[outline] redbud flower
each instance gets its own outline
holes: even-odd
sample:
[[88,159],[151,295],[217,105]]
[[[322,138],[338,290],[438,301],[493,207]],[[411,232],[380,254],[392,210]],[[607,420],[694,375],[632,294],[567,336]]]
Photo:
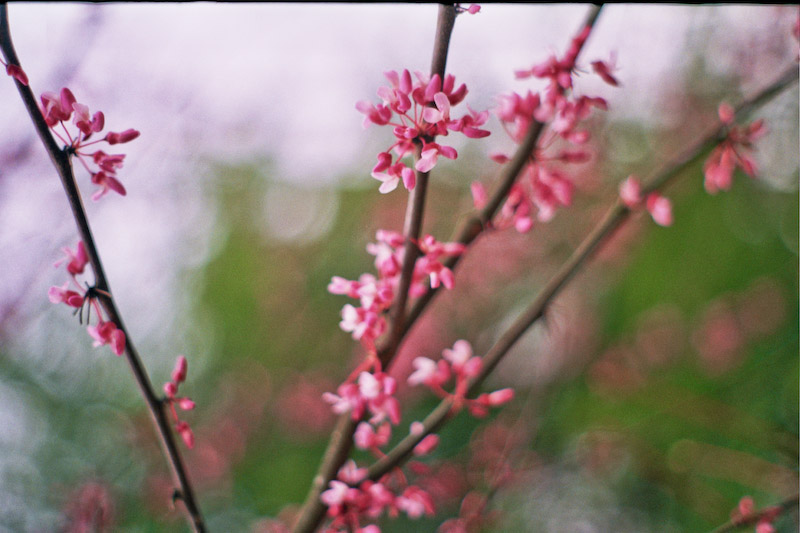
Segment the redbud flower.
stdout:
[[[365,101],[357,102],[356,109],[365,115],[364,124],[391,125],[397,142],[378,155],[378,162],[372,170],[372,176],[381,181],[380,192],[387,193],[395,189],[401,180],[408,191],[415,187],[414,171],[402,159],[414,150],[415,144],[423,144],[421,159],[413,166],[419,172],[428,172],[436,165],[439,155],[455,160],[457,153],[452,147],[440,145],[432,141],[435,137],[448,135],[449,131],[458,131],[471,138],[486,137],[490,132],[478,128],[488,120],[488,113],[469,110],[468,114],[458,118],[452,116],[454,106],[461,102],[467,94],[467,87],[463,84],[456,88],[453,75],[446,75],[443,82],[438,73],[430,77],[419,72],[415,73],[415,82],[407,69],[401,72],[389,71],[384,74],[391,85],[380,87],[377,92],[383,103],[375,105]],[[392,158],[391,152],[395,152],[396,160]]]
[[75,276],[84,272],[85,267],[88,263],[88,257],[83,242],[79,240],[74,253],[70,248],[64,247],[62,250],[66,257],[54,263],[55,268],[59,266],[65,261],[68,261],[67,268],[68,273]]
[[7,75],[8,75],[14,78],[21,84],[25,86],[29,86],[29,81],[27,75],[20,66],[11,64],[7,64],[0,59],[1,64],[5,65]]
[[91,336],[95,339],[94,346],[96,347],[104,345],[109,345],[114,353],[119,356],[124,352],[126,339],[123,331],[117,328],[116,324],[109,321],[105,322],[101,320],[97,326],[88,326],[87,330]]
[[66,304],[76,308],[81,308],[84,303],[84,296],[72,290],[68,290],[69,282],[60,287],[53,286],[48,291],[49,300],[53,303],[66,303]]
[[416,486],[409,486],[404,491],[396,500],[396,504],[398,508],[406,513],[411,519],[416,519],[424,515],[432,516],[435,511],[432,499],[428,493]]
[[654,221],[661,226],[670,226],[673,222],[671,203],[668,199],[656,193],[651,193],[646,200],[646,206]]
[[629,208],[634,208],[640,205],[642,201],[640,182],[632,174],[620,184],[619,191],[620,198],[625,205]]
[[413,452],[414,456],[421,456],[426,455],[432,452],[438,445],[440,440],[438,436],[434,434],[430,434],[425,437],[414,447]]
[[[755,177],[758,173],[757,165],[751,154],[755,141],[766,133],[766,129],[762,120],[758,120],[745,127],[731,126],[724,140],[713,150],[704,166],[705,188],[709,193],[714,194],[720,190],[728,190],[732,183],[732,178],[736,167],[741,168],[749,177]],[[732,125],[735,115],[734,108],[723,102],[718,109],[720,120],[727,125]]]
[[611,74],[616,68],[616,54],[612,52],[610,59],[608,62],[598,60],[591,63],[591,65],[595,73],[599,75],[606,83],[615,87],[619,86],[619,81]]
[[488,202],[488,195],[486,190],[482,183],[477,181],[471,183],[470,188],[473,199],[473,204],[475,208],[479,210],[485,207]]
[[176,423],[175,429],[180,435],[187,447],[192,448],[194,444],[194,436],[187,422],[181,421],[175,408],[176,403],[181,410],[191,410],[195,408],[195,402],[186,397],[177,397],[179,385],[185,381],[188,369],[186,356],[179,355],[171,375],[171,381],[165,383],[163,389],[166,396],[164,400],[165,404],[169,407],[169,411]]
[[179,434],[187,447],[190,449],[192,449],[194,445],[194,435],[191,429],[188,424],[184,421],[179,421],[176,426],[176,430]]
[[105,140],[111,145],[125,143],[129,142],[139,137],[140,132],[134,129],[128,129],[120,133],[110,132],[106,135]]
[[[118,169],[122,167],[123,154],[108,155],[100,150],[89,151],[88,147],[104,141],[111,145],[129,142],[137,138],[141,134],[136,129],[130,129],[120,132],[108,132],[103,139],[89,142],[92,135],[101,131],[105,125],[105,116],[100,110],[91,115],[88,106],[78,102],[72,92],[67,88],[63,88],[58,95],[47,91],[40,96],[42,115],[55,136],[65,144],[65,152],[71,156],[75,156],[85,169],[90,173],[92,182],[101,188],[91,196],[96,201],[111,190],[125,196],[125,187],[120,183],[115,174]],[[77,134],[71,133],[66,123],[74,114],[73,124],[78,130]],[[98,166],[99,170],[92,168],[90,162]],[[55,129],[59,122],[64,128]]]
[[186,377],[188,367],[188,363],[186,357],[182,355],[178,355],[174,369],[171,376],[173,381],[177,384],[184,382]]

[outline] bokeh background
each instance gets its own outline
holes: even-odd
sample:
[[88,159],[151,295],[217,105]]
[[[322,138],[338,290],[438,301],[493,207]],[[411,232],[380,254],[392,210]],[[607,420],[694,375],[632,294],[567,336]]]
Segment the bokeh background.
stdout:
[[[67,86],[92,110],[104,110],[108,129],[138,128],[143,135],[129,146],[121,177],[129,196],[111,195],[87,208],[118,304],[155,384],[165,382],[178,353],[189,358],[187,393],[199,406],[186,417],[196,431],[196,447],[186,454],[211,531],[265,531],[303,499],[334,421],[320,395],[335,388],[357,361],[361,350],[337,325],[345,299],[324,290],[333,274],[352,279],[373,268],[365,247],[379,228],[400,229],[405,206],[404,192],[380,195],[369,171],[392,133],[364,128],[354,102],[373,99],[387,69],[428,70],[437,10],[435,5],[10,4],[8,11],[17,50],[35,93]],[[689,169],[667,192],[674,202],[675,225],[667,230],[635,216],[556,301],[544,322],[527,334],[498,369],[489,386],[514,386],[519,397],[488,421],[459,417],[442,431],[442,446],[413,474],[440,502],[436,520],[385,522],[385,531],[431,531],[457,511],[467,492],[488,496],[492,512],[485,531],[704,531],[726,521],[741,496],[750,495],[762,507],[798,492],[798,94],[796,85],[755,114],[766,119],[771,132],[757,147],[763,176],[755,182],[738,173],[732,191],[711,197],[703,191],[701,165]],[[187,526],[169,507],[169,476],[127,365],[106,349],[96,349],[66,308],[48,303],[47,289],[64,281],[52,264],[77,238],[67,202],[9,79],[0,82],[0,506],[0,531],[78,531],[88,515],[100,531],[182,531]],[[593,119],[592,163],[573,168],[578,188],[574,205],[526,235],[500,231],[478,241],[457,272],[457,290],[439,297],[407,341],[394,371],[401,381],[415,355],[434,357],[460,337],[485,352],[605,211],[627,174],[646,175],[715,121],[720,100],[736,103],[769,83],[797,58],[796,6],[649,6],[607,5],[582,56],[584,65],[616,53],[622,87],[612,89],[588,73],[578,79],[580,93],[607,97],[611,110]],[[512,73],[563,51],[586,14],[587,5],[486,5],[479,15],[458,17],[447,68],[471,89],[467,101],[474,110],[490,107],[499,93],[538,87]],[[498,168],[486,155],[512,146],[494,117],[489,139],[455,143],[461,158],[436,167],[424,230],[444,240],[471,208],[470,181],[490,183]],[[419,418],[434,404],[425,393],[403,390],[406,423]],[[777,522],[779,531],[797,531],[796,514]],[[90,191],[88,176],[77,173],[80,186]]]

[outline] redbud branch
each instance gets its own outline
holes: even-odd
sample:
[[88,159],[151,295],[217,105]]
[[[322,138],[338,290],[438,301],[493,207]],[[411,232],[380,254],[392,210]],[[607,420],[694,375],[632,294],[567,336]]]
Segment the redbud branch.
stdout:
[[[161,400],[156,394],[141,360],[115,304],[86,214],[85,208],[75,179],[69,155],[57,145],[52,136],[30,88],[15,80],[20,95],[37,132],[61,180],[95,277],[94,285],[98,293],[97,298],[107,313],[109,320],[125,333],[126,341],[124,354],[147,406],[171,468],[175,482],[179,486],[178,495],[185,504],[188,519],[196,531],[203,532],[206,528],[180,452],[177,446]],[[7,63],[20,66],[11,38],[6,3],[0,4],[0,46]]]
[[[493,370],[510,349],[534,323],[544,316],[548,306],[606,239],[627,219],[631,212],[618,198],[612,207],[549,281],[529,306],[493,345],[484,357],[481,372],[470,381],[469,393],[474,394],[484,380]],[[415,447],[425,436],[436,431],[452,413],[452,400],[446,398],[423,420],[423,430],[407,436],[381,459],[377,461],[369,468],[368,477],[372,480],[378,479],[409,457]],[[717,126],[646,180],[642,189],[645,194],[661,189],[722,140],[726,126]],[[798,79],[797,66],[792,66],[775,82],[752,98],[736,107],[736,115],[741,116],[766,102]]]
[[[481,234],[499,209],[512,187],[527,164],[528,164],[546,124],[533,120],[522,142],[517,149],[512,159],[504,168],[499,180],[500,184],[494,192],[484,208],[475,216],[468,220],[457,234],[457,238],[452,240],[468,246]],[[440,289],[429,288],[429,290],[416,301],[402,324],[400,339],[407,333]],[[593,28],[600,14],[602,5],[593,5],[582,27]],[[456,256],[450,256],[443,263],[445,267],[453,270],[464,254]],[[392,347],[391,342],[379,348],[378,352],[383,361],[385,352],[396,350],[396,346]]]
[[732,519],[728,522],[714,529],[711,533],[724,533],[736,530],[745,526],[751,526],[758,523],[764,516],[777,516],[792,509],[796,510],[800,499],[800,495],[795,494],[774,506],[765,508],[757,512],[752,513],[744,517],[739,517]]
[[[404,325],[409,290],[413,276],[414,266],[420,252],[416,244],[421,232],[429,173],[416,171],[416,184],[409,197],[403,231],[405,239],[404,257],[396,300],[391,310],[391,325],[384,348],[380,353],[381,364],[385,366],[391,361],[404,334],[407,329]],[[327,506],[320,500],[320,496],[349,456],[353,444],[352,439],[358,421],[354,421],[349,413],[344,413],[338,420],[320,466],[293,530],[296,533],[313,531],[323,519]],[[450,39],[454,25],[456,13],[455,5],[440,5],[439,8],[431,69],[431,75],[438,74],[443,82]],[[415,162],[420,156],[421,146],[417,145],[414,156]]]

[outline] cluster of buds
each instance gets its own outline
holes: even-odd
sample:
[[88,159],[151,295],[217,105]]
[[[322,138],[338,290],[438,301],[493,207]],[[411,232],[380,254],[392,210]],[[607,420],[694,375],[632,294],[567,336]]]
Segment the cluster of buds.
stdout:
[[[774,533],[776,530],[773,523],[781,512],[781,508],[776,506],[766,508],[761,512],[756,524],[755,533]],[[745,496],[739,502],[736,509],[731,514],[732,521],[738,525],[752,519],[756,512],[754,501],[751,496]]]
[[[452,409],[456,411],[465,406],[472,415],[478,417],[486,416],[490,407],[496,407],[504,404],[512,400],[515,392],[511,388],[502,389],[489,393],[483,393],[474,399],[466,398],[471,380],[481,373],[483,366],[482,358],[474,355],[471,345],[466,340],[458,340],[454,344],[452,349],[445,349],[442,353],[442,358],[437,361],[424,357],[418,357],[414,359],[412,364],[416,370],[408,377],[408,383],[413,386],[422,384],[428,387],[441,398],[448,398],[452,400]],[[445,390],[443,386],[449,382],[452,378],[456,379],[452,393]]]
[[178,397],[178,389],[181,383],[185,381],[187,373],[187,361],[184,355],[179,355],[175,366],[171,376],[171,380],[165,383],[163,389],[165,393],[165,397],[164,401],[169,408],[172,416],[175,422],[175,428],[188,448],[192,448],[194,444],[194,435],[187,422],[180,420],[177,412],[176,405],[183,410],[193,410],[196,403],[187,397]]
[[[401,180],[407,190],[412,190],[417,182],[414,170],[427,173],[435,166],[440,156],[451,159],[457,158],[457,152],[453,147],[439,144],[432,140],[437,136],[446,136],[451,131],[460,132],[470,138],[480,138],[488,136],[490,132],[479,128],[488,120],[488,111],[476,112],[468,108],[469,113],[457,119],[451,117],[451,108],[464,100],[468,88],[463,84],[456,88],[453,75],[446,75],[443,81],[438,74],[429,77],[417,71],[414,80],[407,69],[401,72],[391,71],[384,73],[391,85],[379,88],[377,93],[383,102],[376,105],[366,101],[357,102],[356,108],[366,115],[364,122],[365,127],[371,123],[382,126],[387,125],[392,126],[396,142],[386,150],[378,154],[378,162],[372,170],[372,176],[382,182],[379,191],[384,194],[394,190]],[[420,157],[412,169],[403,161],[404,157],[414,152],[416,144],[420,146]]]
[[104,314],[101,306],[98,301],[98,296],[102,295],[108,297],[108,293],[87,284],[81,285],[76,276],[83,274],[89,261],[83,242],[79,241],[74,251],[66,247],[62,249],[66,257],[56,262],[54,266],[58,267],[65,262],[70,279],[60,287],[54,286],[49,289],[48,294],[51,303],[63,303],[76,309],[74,314],[78,314],[80,322],[83,323],[84,308],[86,311],[86,320],[89,324],[92,308],[99,319],[95,325],[88,324],[87,331],[94,340],[94,346],[109,345],[114,353],[119,356],[124,352],[126,340],[125,334],[113,321],[104,319]]
[[[383,230],[378,230],[376,237],[377,242],[368,244],[367,251],[375,257],[375,265],[378,275],[362,274],[357,281],[352,281],[336,276],[328,286],[328,291],[334,294],[342,294],[359,300],[360,308],[349,304],[344,306],[340,326],[343,330],[351,333],[354,339],[359,340],[370,350],[374,345],[374,341],[386,330],[385,312],[391,307],[399,284],[405,251],[405,238],[398,232]],[[439,243],[432,235],[427,235],[416,243],[422,255],[416,261],[409,291],[410,297],[419,297],[428,290],[428,282],[433,289],[442,285],[451,290],[454,285],[454,277],[452,271],[441,263],[441,258],[462,254],[465,245],[458,243]]]
[[[404,512],[411,518],[434,514],[433,502],[429,494],[418,486],[410,484],[398,467],[375,481],[365,479],[367,471],[350,460],[338,473],[337,479],[331,481],[320,499],[328,506],[328,514],[333,520],[326,531],[362,531],[376,533],[380,531],[375,525],[361,527],[364,521],[373,521],[384,513],[392,517]],[[326,393],[323,398],[331,404],[336,413],[351,413],[353,420],[361,420],[357,426],[354,435],[355,446],[379,458],[384,456],[382,449],[390,442],[393,427],[400,422],[399,404],[394,395],[397,388],[395,379],[380,371],[378,362],[372,362],[375,372],[362,371],[355,382],[342,384],[338,390],[338,394]],[[474,354],[468,341],[458,340],[451,349],[445,349],[441,360],[436,362],[424,357],[417,357],[413,363],[416,369],[407,379],[410,385],[424,384],[441,397],[451,399],[454,411],[466,407],[471,414],[478,417],[487,416],[489,408],[502,405],[512,400],[515,392],[511,389],[503,389],[479,395],[476,399],[466,398],[470,381],[481,373],[482,359]],[[437,447],[440,438],[434,433],[423,437],[412,451],[414,456],[428,455]],[[409,434],[422,436],[425,430],[421,422],[412,422]],[[454,390],[451,394],[443,388],[451,379],[455,380]]]
[[[65,144],[65,151],[70,155],[75,155],[85,169],[90,173],[92,183],[100,187],[91,197],[96,201],[111,190],[123,196],[127,193],[121,182],[117,178],[116,173],[123,165],[125,154],[108,154],[98,149],[93,151],[90,147],[102,142],[112,145],[126,143],[137,138],[140,133],[133,128],[120,132],[109,132],[101,139],[89,140],[93,135],[103,130],[105,123],[104,115],[100,110],[91,115],[88,106],[77,102],[72,92],[67,88],[62,88],[59,94],[46,92],[41,95],[42,113],[45,121],[57,138]],[[78,131],[71,134],[65,123],[71,119]],[[63,134],[57,128],[60,123]]]
[[[498,105],[494,111],[512,140],[517,144],[521,144],[534,123],[548,124],[547,136],[541,140],[518,181],[513,185],[494,226],[500,228],[514,226],[518,232],[529,232],[535,221],[548,222],[559,208],[571,205],[574,188],[573,182],[563,173],[553,168],[552,163],[574,164],[587,162],[591,155],[581,148],[562,150],[554,154],[545,154],[546,150],[558,136],[577,146],[584,145],[590,138],[589,132],[579,127],[582,121],[588,118],[594,109],[607,110],[607,103],[603,98],[574,95],[573,78],[577,56],[592,29],[587,25],[574,39],[563,59],[553,56],[529,69],[515,71],[518,80],[532,77],[547,80],[547,85],[542,93],[527,92],[524,96],[516,93],[500,96]],[[610,62],[596,61],[592,63],[593,70],[605,81],[614,86],[620,84],[612,74],[615,67],[613,58]],[[486,204],[486,191],[479,181],[472,184],[474,205],[479,209]],[[510,159],[506,154],[493,154],[492,159],[499,163],[507,163]]]
[[321,501],[328,506],[328,515],[332,517],[332,522],[324,529],[326,533],[348,532],[371,533],[380,533],[380,528],[373,524],[362,527],[362,523],[373,521],[385,513],[391,517],[396,517],[402,512],[412,519],[417,519],[424,515],[431,516],[435,513],[431,496],[418,486],[408,484],[401,472],[387,474],[376,482],[365,479],[367,472],[365,468],[358,468],[353,461],[348,461],[338,473],[337,479],[330,482],[329,489],[321,493]]
[[656,223],[662,226],[670,226],[673,222],[672,208],[670,200],[656,192],[649,193],[646,198],[643,199],[641,183],[634,175],[631,175],[620,184],[619,191],[620,200],[631,210],[639,209],[644,205]]
[[746,126],[733,126],[735,115],[734,108],[723,102],[718,109],[718,115],[723,124],[729,127],[725,138],[711,153],[704,166],[704,172],[705,178],[704,185],[707,192],[714,194],[720,190],[727,190],[731,187],[733,174],[736,168],[741,168],[749,177],[755,177],[758,173],[758,168],[752,156],[753,143],[767,133],[763,120],[758,120]]
[[[375,525],[360,526],[365,522],[372,522],[385,512],[393,518],[402,511],[412,519],[434,514],[433,502],[429,494],[417,486],[409,484],[405,476],[399,468],[383,476],[377,481],[366,480],[367,469],[359,468],[352,459],[345,464],[321,495],[321,501],[328,506],[328,514],[332,519],[325,532],[356,531],[367,533],[379,533],[380,529]],[[381,371],[378,359],[373,357],[367,360],[367,370],[361,371],[355,380],[349,380],[338,387],[337,394],[325,393],[322,398],[332,405],[332,410],[338,414],[350,413],[353,420],[362,420],[358,425],[354,434],[354,441],[357,448],[369,451],[376,457],[383,457],[380,449],[388,444],[392,434],[392,426],[398,424],[401,418],[400,405],[396,397],[397,384],[394,378]],[[438,436],[428,435],[414,450],[414,455],[424,455],[431,452],[438,443]],[[411,432],[419,432],[421,424],[415,422],[411,427]]]

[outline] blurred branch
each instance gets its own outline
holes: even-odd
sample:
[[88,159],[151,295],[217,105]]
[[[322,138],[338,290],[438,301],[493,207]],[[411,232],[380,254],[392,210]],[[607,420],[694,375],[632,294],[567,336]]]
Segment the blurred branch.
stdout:
[[[470,382],[469,393],[473,394],[511,348],[534,323],[544,316],[548,306],[593,254],[632,213],[618,198],[612,207],[549,281],[530,305],[505,332],[484,356],[481,372]],[[440,428],[452,413],[452,399],[446,398],[423,420],[423,431],[408,435],[383,457],[369,468],[368,478],[375,481],[404,461],[412,452],[414,447],[426,436]],[[644,195],[662,188],[722,140],[727,127],[722,125],[716,127],[646,180],[642,188]],[[797,66],[792,66],[773,83],[753,97],[740,104],[736,109],[737,118],[749,112],[766,102],[796,81],[798,76]]]
[[[177,446],[161,400],[157,397],[140,357],[131,340],[131,336],[125,327],[114,301],[88,220],[80,192],[77,186],[70,159],[66,151],[59,148],[52,136],[30,88],[15,80],[20,95],[37,132],[61,180],[95,277],[95,286],[98,290],[97,297],[112,322],[125,333],[126,341],[124,354],[146,404],[172,471],[175,482],[179,487],[176,491],[179,498],[184,501],[190,523],[198,533],[206,530],[202,516],[180,452]],[[0,47],[8,64],[21,66],[12,42],[8,20],[7,6],[4,2],[0,7]]]
[[774,519],[781,514],[792,509],[797,510],[798,503],[800,496],[797,493],[781,502],[775,506],[767,507],[757,512],[752,513],[744,517],[740,517],[732,519],[728,522],[714,529],[711,533],[724,533],[736,530],[746,526],[751,526],[758,523],[763,518],[770,517]]
[[[409,290],[413,276],[415,264],[420,252],[417,244],[422,226],[429,173],[416,171],[416,185],[409,195],[403,231],[405,242],[403,262],[396,300],[391,310],[391,325],[386,344],[378,356],[382,365],[386,367],[394,356],[406,330],[405,323],[405,316]],[[336,476],[338,471],[347,459],[352,447],[352,436],[359,421],[353,420],[350,412],[340,415],[319,469],[293,530],[296,533],[313,531],[323,519],[327,506],[319,499],[322,492]],[[439,5],[439,7],[431,70],[431,76],[438,74],[444,82],[448,50],[456,15],[455,5]],[[414,155],[415,161],[420,158],[421,146],[417,144]]]

